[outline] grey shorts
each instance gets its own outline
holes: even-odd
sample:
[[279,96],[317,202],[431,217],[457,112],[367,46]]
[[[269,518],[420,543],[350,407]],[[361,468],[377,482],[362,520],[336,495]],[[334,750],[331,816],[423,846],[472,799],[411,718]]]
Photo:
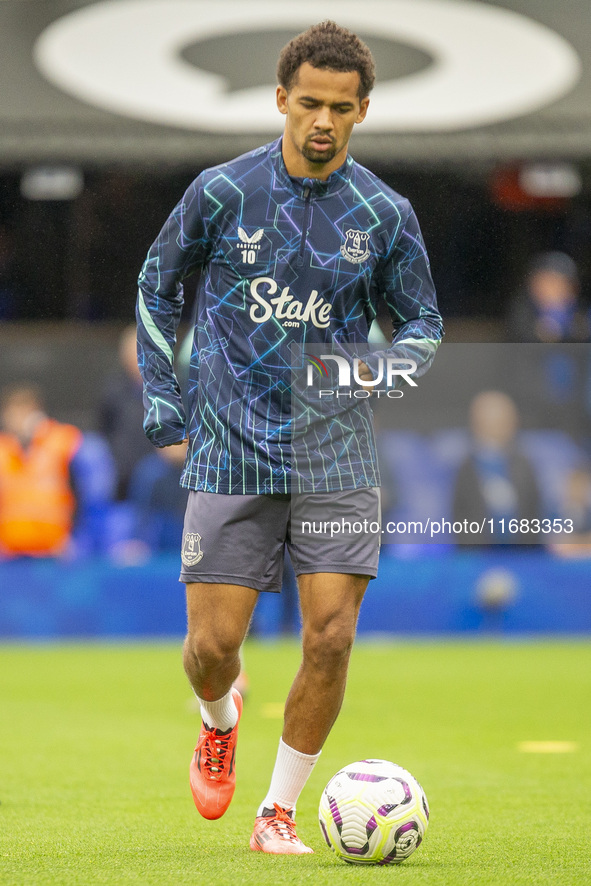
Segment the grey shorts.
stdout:
[[362,488],[345,492],[253,495],[229,495],[196,491],[189,492],[183,532],[181,581],[245,585],[259,591],[281,591],[284,551],[287,546],[296,575],[323,572],[358,574],[376,578],[381,537],[380,493],[378,488]]

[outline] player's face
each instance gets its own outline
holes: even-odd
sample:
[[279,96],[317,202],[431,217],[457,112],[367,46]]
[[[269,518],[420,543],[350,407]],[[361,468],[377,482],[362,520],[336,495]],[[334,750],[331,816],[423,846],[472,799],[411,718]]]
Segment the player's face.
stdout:
[[345,162],[349,141],[354,125],[364,120],[369,103],[369,98],[359,99],[359,74],[355,72],[337,72],[327,69],[314,68],[307,62],[300,66],[296,80],[288,92],[281,85],[277,89],[277,104],[280,112],[287,116],[283,142],[283,155],[289,173],[295,176],[325,179]]

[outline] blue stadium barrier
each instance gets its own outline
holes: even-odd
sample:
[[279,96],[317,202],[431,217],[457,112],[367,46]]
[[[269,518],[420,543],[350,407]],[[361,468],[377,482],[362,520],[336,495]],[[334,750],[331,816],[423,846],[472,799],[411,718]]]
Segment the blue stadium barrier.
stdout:
[[[432,634],[479,634],[492,631],[507,633],[591,633],[591,595],[589,591],[590,561],[565,561],[554,558],[542,550],[524,551],[494,549],[487,552],[450,552],[404,559],[389,553],[383,555],[378,579],[371,582],[361,610],[359,633]],[[177,580],[179,565],[177,554],[158,556],[139,566],[123,566],[104,558],[65,563],[24,560],[0,563],[0,637],[11,640],[180,636],[185,630],[184,588]],[[280,601],[278,595],[261,595],[254,624],[260,636],[276,636],[280,629]],[[481,601],[492,587],[488,606]]]

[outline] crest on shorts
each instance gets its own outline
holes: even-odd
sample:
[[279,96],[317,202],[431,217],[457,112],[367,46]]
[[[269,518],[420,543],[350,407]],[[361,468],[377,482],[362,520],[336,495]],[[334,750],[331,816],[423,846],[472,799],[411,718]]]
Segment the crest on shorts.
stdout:
[[361,262],[368,258],[370,254],[369,245],[369,233],[360,231],[355,229],[348,229],[345,233],[345,243],[341,245],[341,253],[344,258],[350,262],[356,264]]
[[182,563],[189,568],[199,562],[203,558],[203,553],[200,547],[201,536],[197,533],[185,533],[181,555]]

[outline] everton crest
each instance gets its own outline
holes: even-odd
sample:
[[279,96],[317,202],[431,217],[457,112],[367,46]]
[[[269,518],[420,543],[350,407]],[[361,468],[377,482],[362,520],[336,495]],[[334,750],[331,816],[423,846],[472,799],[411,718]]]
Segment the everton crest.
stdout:
[[203,558],[203,553],[200,547],[201,536],[197,533],[185,533],[181,555],[182,562],[185,566],[190,567],[198,563]]
[[356,264],[365,260],[370,256],[369,243],[369,233],[353,229],[350,229],[345,232],[345,243],[341,245],[341,253],[344,258],[350,262]]

